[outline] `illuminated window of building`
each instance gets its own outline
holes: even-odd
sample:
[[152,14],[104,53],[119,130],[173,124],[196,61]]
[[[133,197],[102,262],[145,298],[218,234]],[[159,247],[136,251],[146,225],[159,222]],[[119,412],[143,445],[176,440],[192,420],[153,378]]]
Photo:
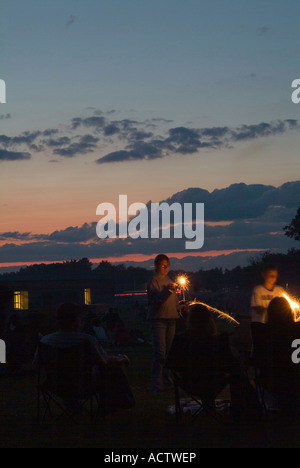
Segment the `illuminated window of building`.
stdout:
[[14,309],[17,310],[28,310],[29,306],[28,293],[28,291],[18,291],[14,292]]
[[85,306],[86,305],[91,305],[91,289],[87,288],[84,291]]

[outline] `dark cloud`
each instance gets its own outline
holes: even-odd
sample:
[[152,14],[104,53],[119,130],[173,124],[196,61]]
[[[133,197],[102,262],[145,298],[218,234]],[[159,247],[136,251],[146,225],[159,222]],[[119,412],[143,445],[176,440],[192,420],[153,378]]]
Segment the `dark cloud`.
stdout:
[[72,15],[71,15],[68,20],[66,24],[67,28],[68,27],[74,24],[76,20],[76,16]]
[[153,140],[149,143],[141,141],[137,141],[132,144],[128,146],[128,149],[114,152],[110,153],[104,157],[97,160],[97,164],[101,164],[109,162],[120,162],[134,160],[142,160],[147,159],[149,160],[161,158],[163,157],[163,143],[159,140]]
[[[153,134],[150,140],[146,142],[141,140],[137,144],[131,142],[133,136],[137,134],[135,129],[129,126],[127,136],[126,137],[130,144],[123,149],[113,153],[108,154],[96,161],[99,164],[113,162],[120,162],[145,159],[147,160],[165,157],[171,153],[176,153],[184,155],[196,153],[203,149],[214,149],[223,147],[227,147],[235,143],[282,134],[294,129],[299,130],[299,125],[297,120],[289,119],[267,123],[263,122],[258,124],[250,125],[243,125],[237,128],[223,127],[216,127],[196,129],[185,127],[177,127],[169,129],[167,136],[159,139]],[[156,150],[149,152],[149,148]],[[150,138],[149,133],[146,138]]]
[[55,138],[51,138],[43,141],[44,144],[49,147],[59,147],[67,145],[69,145],[71,141],[72,140],[68,137],[64,136],[64,137]]
[[61,242],[73,243],[74,242],[86,242],[97,238],[96,233],[96,222],[92,223],[86,223],[79,227],[69,227],[66,229],[54,232],[49,235],[48,240],[52,241]]
[[5,114],[0,115],[0,120],[12,119],[11,118],[11,114],[9,113]]
[[156,123],[172,123],[175,121],[171,120],[162,118],[153,118],[149,121]]
[[119,133],[120,131],[120,129],[118,125],[114,124],[110,124],[105,127],[104,128],[104,135],[107,136],[111,136]]
[[288,120],[280,121],[268,123],[263,122],[259,124],[255,125],[244,125],[231,132],[233,141],[239,141],[255,139],[284,133],[291,129],[298,128],[299,130],[298,121],[290,119]]
[[33,142],[43,133],[39,131],[36,131],[32,132],[26,131],[19,135],[20,136],[11,137],[4,135],[0,135],[0,144],[1,144],[6,148],[8,148],[17,145],[25,145],[29,147],[33,144]]
[[261,36],[263,36],[269,33],[270,32],[270,28],[267,26],[261,26],[263,27],[259,27],[258,30],[258,34]]
[[203,148],[213,147],[217,144],[210,141],[201,141],[200,136],[201,132],[196,130],[184,127],[178,127],[169,130],[169,136],[164,142],[166,148],[177,153],[183,154],[196,153],[198,149]]
[[[108,153],[97,159],[98,164],[139,160],[148,160],[159,159],[174,154],[186,155],[199,153],[203,151],[232,147],[238,143],[283,134],[292,130],[299,131],[299,122],[294,119],[279,120],[272,122],[262,122],[251,125],[244,125],[234,128],[225,126],[221,127],[194,128],[185,126],[174,127],[169,129],[158,123],[163,124],[173,122],[158,118],[144,121],[138,121],[130,119],[110,120],[108,114],[118,112],[113,110],[105,113],[99,110],[94,110],[100,114],[87,117],[76,117],[71,120],[71,125],[57,128],[50,128],[43,131],[27,131],[15,136],[0,135],[0,145],[3,149],[25,154],[26,150],[35,152],[50,151],[52,154],[70,158],[77,155],[93,152],[99,148],[98,144],[101,140],[101,147],[105,148],[112,143],[117,145],[117,151]],[[85,129],[89,129],[89,134],[81,135]]]
[[136,141],[145,140],[150,138],[154,136],[152,132],[148,132],[141,130],[131,130],[133,131],[129,133],[128,138],[129,141]]
[[54,135],[60,132],[59,131],[58,129],[53,129],[49,128],[51,129],[47,129],[43,131],[43,135],[46,136],[47,136],[49,137]]
[[[284,235],[283,228],[293,217],[299,204],[300,194],[300,181],[289,183],[277,188],[272,186],[235,184],[224,189],[211,192],[197,188],[182,191],[166,200],[170,204],[174,202],[182,203],[205,203],[205,221],[218,221],[231,220],[231,224],[221,225],[208,224],[205,228],[205,243],[202,251],[217,251],[243,249],[275,250],[295,247],[297,243]],[[0,247],[1,262],[52,261],[83,257],[100,258],[119,256],[127,254],[141,254],[150,255],[160,251],[189,253],[185,248],[185,239],[138,239],[133,242],[131,239],[115,239],[108,242],[99,240],[96,235],[96,225],[97,221],[90,223],[86,223],[81,226],[71,226],[66,229],[54,231],[48,235],[27,233],[9,232],[0,234],[0,240],[6,243]]]
[[18,240],[23,241],[30,241],[43,240],[46,238],[45,235],[35,234],[29,233],[31,232],[21,233],[17,231],[13,231],[15,232],[8,232],[0,233],[0,240],[3,241],[14,241]]
[[100,139],[90,135],[85,135],[80,137],[78,141],[70,144],[70,145],[63,148],[54,148],[53,154],[65,157],[73,157],[79,154],[85,154],[89,153],[93,151],[97,148],[97,144]]
[[228,221],[246,219],[254,220],[261,217],[282,220],[290,217],[295,207],[299,205],[300,195],[300,181],[285,184],[278,188],[270,186],[256,184],[252,185],[240,184],[234,184],[227,188],[223,189],[217,189],[212,192],[197,188],[188,189],[178,193],[166,200],[170,204],[176,202],[181,204],[186,203],[205,203],[206,221]]
[[76,129],[81,126],[88,127],[88,128],[101,129],[105,126],[107,122],[105,118],[100,116],[94,116],[90,117],[84,118],[77,117],[72,119],[72,129]]
[[0,149],[0,161],[12,161],[29,160],[31,157],[30,153],[25,152],[21,152],[9,151],[4,149]]

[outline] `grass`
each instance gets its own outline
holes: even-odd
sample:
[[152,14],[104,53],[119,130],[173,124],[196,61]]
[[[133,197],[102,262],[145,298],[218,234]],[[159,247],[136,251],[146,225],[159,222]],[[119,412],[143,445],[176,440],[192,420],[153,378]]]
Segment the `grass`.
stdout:
[[22,374],[13,376],[2,376],[0,380],[1,397],[0,402],[0,446],[12,448],[17,447],[63,448],[80,447],[116,448],[125,447],[165,448],[226,447],[300,447],[300,428],[296,422],[285,422],[273,416],[266,417],[259,425],[249,426],[245,423],[235,426],[228,422],[219,423],[212,419],[201,416],[193,423],[189,417],[184,417],[180,423],[176,422],[175,416],[168,414],[167,407],[174,402],[172,392],[153,396],[149,389],[149,371],[151,360],[151,348],[148,344],[122,350],[130,356],[132,365],[128,372],[128,376],[132,384],[137,403],[135,410],[119,412],[111,416],[105,421],[100,418],[96,423],[91,424],[83,419],[78,425],[72,425],[66,418],[59,422],[47,422],[38,426],[35,419],[36,409],[35,389],[36,377],[33,371],[29,369]]
[[[238,425],[232,425],[227,418],[221,423],[211,418],[202,415],[192,423],[190,416],[184,416],[178,424],[175,416],[168,413],[167,407],[174,404],[173,392],[154,395],[150,392],[150,369],[152,357],[152,350],[149,342],[142,345],[119,349],[118,352],[126,353],[130,357],[131,365],[128,371],[128,377],[133,389],[137,404],[135,409],[128,411],[120,411],[110,416],[105,421],[100,417],[93,425],[83,418],[76,426],[66,419],[56,422],[48,421],[40,425],[36,423],[36,373],[30,366],[18,375],[0,374],[0,446],[7,448],[27,447],[34,448],[72,448],[91,447],[108,449],[125,448],[158,448],[167,449],[185,448],[189,449],[207,447],[215,448],[232,447],[300,447],[300,424],[296,421],[286,421],[276,415],[269,414],[258,424],[249,426],[245,421]],[[125,311],[121,314],[129,328],[138,328],[145,333],[146,338],[150,340],[149,325],[133,314]],[[228,397],[229,392],[225,391],[224,398]],[[221,326],[226,326],[226,322],[222,322]]]

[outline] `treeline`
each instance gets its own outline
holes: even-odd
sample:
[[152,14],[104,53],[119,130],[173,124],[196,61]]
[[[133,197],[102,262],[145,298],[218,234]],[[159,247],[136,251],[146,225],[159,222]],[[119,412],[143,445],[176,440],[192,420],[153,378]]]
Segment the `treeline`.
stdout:
[[[260,273],[263,265],[271,263],[278,265],[280,272],[280,282],[284,287],[287,283],[291,289],[300,293],[300,249],[293,249],[284,254],[267,252],[251,259],[246,267],[237,267],[231,270],[216,268],[209,270],[200,270],[196,272],[189,272],[179,271],[169,273],[173,278],[182,273],[187,274],[190,281],[190,291],[192,295],[204,290],[217,291],[228,289],[250,289],[260,281]],[[86,257],[82,259],[50,264],[38,264],[22,268],[17,272],[0,274],[0,282],[20,280],[74,279],[101,278],[105,277],[114,280],[116,291],[145,289],[148,282],[152,276],[153,272],[144,268],[136,267],[126,267],[121,264],[117,266],[103,260],[96,268]]]

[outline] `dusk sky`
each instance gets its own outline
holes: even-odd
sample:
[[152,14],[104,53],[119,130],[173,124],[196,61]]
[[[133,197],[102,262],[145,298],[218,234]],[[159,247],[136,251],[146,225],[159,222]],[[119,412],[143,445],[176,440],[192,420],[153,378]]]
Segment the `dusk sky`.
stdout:
[[87,256],[94,259],[107,258],[147,258],[162,250],[180,256],[187,254],[180,244],[160,242],[150,244],[138,241],[133,245],[99,242],[95,229],[97,204],[104,202],[117,203],[119,194],[127,194],[130,202],[162,201],[182,191],[196,187],[209,192],[185,192],[176,197],[182,201],[206,202],[207,239],[202,250],[192,255],[212,255],[235,251],[283,250],[298,245],[283,236],[282,228],[294,217],[300,198],[300,105],[292,104],[292,80],[300,78],[299,61],[300,39],[300,0],[53,0],[49,2],[34,0],[2,0],[0,10],[0,79],[6,80],[7,104],[0,104],[0,266],[45,261],[56,261]]

